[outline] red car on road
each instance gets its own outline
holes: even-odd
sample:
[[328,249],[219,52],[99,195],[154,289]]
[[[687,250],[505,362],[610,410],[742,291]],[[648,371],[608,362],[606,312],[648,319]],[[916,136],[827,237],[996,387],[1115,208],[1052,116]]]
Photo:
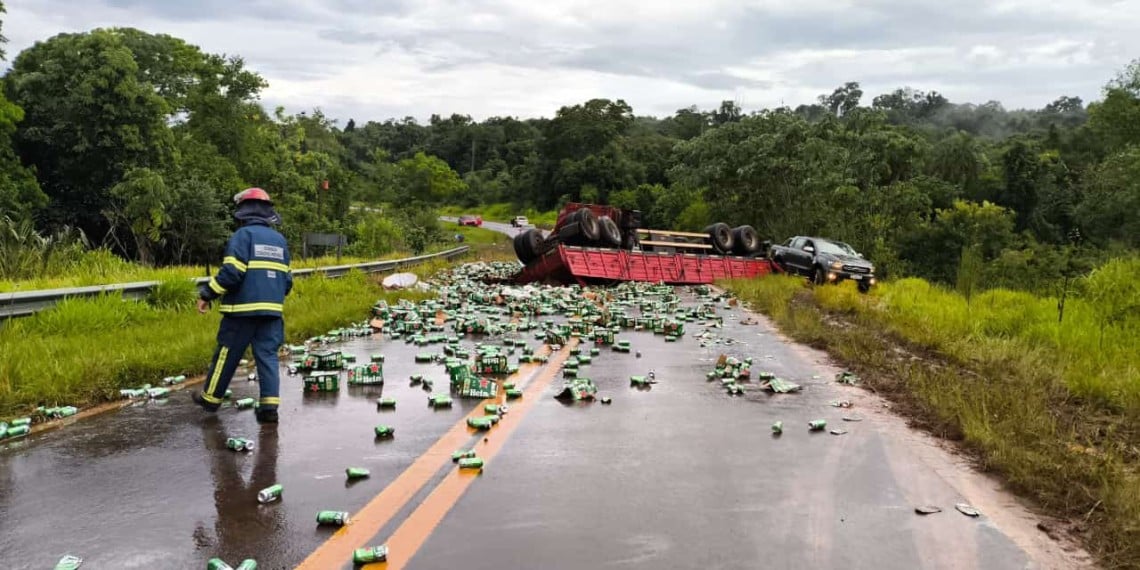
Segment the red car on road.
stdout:
[[481,216],[477,215],[466,215],[459,217],[458,222],[459,226],[469,226],[480,227],[483,222]]

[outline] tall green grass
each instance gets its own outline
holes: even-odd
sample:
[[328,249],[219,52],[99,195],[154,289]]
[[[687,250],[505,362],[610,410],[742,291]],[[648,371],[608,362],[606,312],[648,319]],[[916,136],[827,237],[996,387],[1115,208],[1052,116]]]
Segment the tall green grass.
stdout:
[[[968,300],[955,292],[914,278],[883,284],[869,295],[860,295],[852,284],[810,288],[800,279],[783,276],[725,282],[741,298],[767,314],[791,337],[828,350],[833,356],[862,373],[870,387],[900,403],[916,422],[943,436],[959,439],[977,454],[982,466],[1001,474],[1010,486],[1055,514],[1079,517],[1093,528],[1086,538],[1108,567],[1140,567],[1140,375],[1136,357],[1140,354],[1140,295],[1131,297],[1140,260],[1112,261],[1080,285],[1081,296],[1066,300],[1063,321],[1059,320],[1058,299],[1005,290],[991,290],[975,294]],[[1113,291],[1120,296],[1107,301],[1096,292]]]
[[[161,286],[148,302],[125,302],[114,296],[67,300],[53,308],[30,317],[6,321],[0,332],[0,417],[10,416],[36,405],[87,405],[117,398],[120,388],[155,382],[168,375],[205,373],[213,347],[220,315],[215,311],[203,316],[191,309],[194,290],[178,282]],[[287,338],[292,343],[366,317],[369,307],[378,299],[423,298],[426,292],[385,292],[372,277],[353,271],[347,276],[337,279],[310,277],[296,280],[294,291],[286,301],[285,317]]]
[[[206,266],[175,266],[159,268],[152,268],[126,261],[106,250],[91,250],[83,253],[70,263],[50,272],[48,277],[11,280],[0,280],[0,293],[20,291],[101,285],[145,281],[168,281],[176,279],[189,279],[206,275]],[[411,257],[412,253],[398,252],[373,257],[343,256],[339,260],[333,255],[301,259],[298,251],[290,265],[295,269],[311,268],[344,264],[353,264]],[[456,247],[454,242],[432,244],[425,253],[433,253]],[[213,264],[210,271],[217,271],[217,265]]]

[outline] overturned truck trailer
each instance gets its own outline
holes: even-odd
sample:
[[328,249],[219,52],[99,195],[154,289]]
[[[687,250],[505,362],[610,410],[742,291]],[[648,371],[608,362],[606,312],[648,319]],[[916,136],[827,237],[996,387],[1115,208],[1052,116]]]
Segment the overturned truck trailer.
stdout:
[[713,224],[700,233],[642,229],[640,211],[593,204],[569,203],[560,212],[555,227],[547,236],[539,229],[529,229],[514,236],[514,250],[524,267],[514,280],[521,284],[535,282],[588,284],[627,281],[663,282],[670,284],[707,284],[719,279],[760,277],[775,270],[774,265],[765,257],[766,249],[751,226],[741,226],[734,229],[723,223]]

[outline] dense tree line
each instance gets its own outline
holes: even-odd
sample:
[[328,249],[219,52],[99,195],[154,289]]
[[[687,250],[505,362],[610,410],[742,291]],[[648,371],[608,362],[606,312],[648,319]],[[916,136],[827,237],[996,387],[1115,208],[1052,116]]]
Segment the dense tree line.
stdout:
[[989,285],[1044,288],[1105,258],[1140,248],[1140,67],[1133,63],[1105,86],[1103,99],[1090,104],[1066,95],[1038,110],[1005,110],[1000,103],[956,104],[937,93],[906,88],[867,98],[857,82],[846,83],[811,104],[746,113],[730,100],[709,111],[690,107],[663,118],[640,116],[623,100],[596,99],[558,109],[552,118],[432,116],[425,125],[410,117],[341,125],[317,111],[295,115],[265,111],[258,99],[267,82],[238,57],[209,54],[176,38],[129,29],[101,29],[85,33],[57,35],[16,55],[0,89],[0,209],[13,220],[31,220],[45,232],[71,226],[123,255],[153,264],[210,259],[227,232],[227,198],[245,185],[263,186],[277,197],[286,235],[295,242],[307,231],[346,232],[359,253],[379,253],[402,245],[419,250],[438,235],[432,206],[511,203],[520,208],[553,209],[570,200],[600,202],[641,209],[651,227],[698,230],[713,221],[753,224],[765,238],[778,241],[795,234],[823,234],[849,242],[891,275],[913,274],[953,284],[964,266],[977,267]]

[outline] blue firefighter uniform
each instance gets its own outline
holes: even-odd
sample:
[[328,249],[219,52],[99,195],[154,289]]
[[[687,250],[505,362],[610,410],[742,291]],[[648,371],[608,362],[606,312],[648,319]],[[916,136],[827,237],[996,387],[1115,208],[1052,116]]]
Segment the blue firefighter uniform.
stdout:
[[200,298],[208,302],[220,298],[219,310],[223,315],[217,335],[217,345],[203,392],[195,395],[195,401],[209,411],[215,411],[221,403],[233,375],[247,347],[252,346],[260,389],[260,397],[257,417],[259,421],[276,421],[276,410],[280,403],[278,350],[284,342],[283,304],[292,287],[290,255],[285,238],[271,227],[279,220],[263,191],[265,198],[240,201],[234,217],[243,225],[231,237],[226,246],[223,263],[216,275],[198,291]]

